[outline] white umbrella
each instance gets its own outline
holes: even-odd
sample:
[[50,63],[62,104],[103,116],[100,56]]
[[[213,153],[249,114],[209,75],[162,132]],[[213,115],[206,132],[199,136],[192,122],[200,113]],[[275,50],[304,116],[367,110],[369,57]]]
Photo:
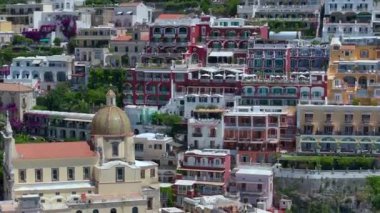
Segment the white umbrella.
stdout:
[[210,75],[208,74],[203,74],[200,76],[205,77],[210,77]]
[[223,77],[223,75],[221,74],[217,74],[213,76],[217,77]]
[[302,75],[300,75],[299,78],[306,78],[306,76]]
[[227,77],[235,77],[235,75],[234,74],[231,74],[227,75]]
[[280,75],[276,75],[276,78],[281,78],[281,76]]

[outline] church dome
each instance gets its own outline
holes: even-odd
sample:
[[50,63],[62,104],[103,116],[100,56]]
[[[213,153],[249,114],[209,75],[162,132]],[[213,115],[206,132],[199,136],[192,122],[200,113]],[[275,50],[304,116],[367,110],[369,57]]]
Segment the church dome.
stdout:
[[116,106],[116,97],[114,92],[111,89],[107,94],[107,105],[98,111],[95,115],[92,121],[91,128],[91,135],[118,136],[122,136],[126,135],[131,132],[131,127],[130,122],[125,112]]

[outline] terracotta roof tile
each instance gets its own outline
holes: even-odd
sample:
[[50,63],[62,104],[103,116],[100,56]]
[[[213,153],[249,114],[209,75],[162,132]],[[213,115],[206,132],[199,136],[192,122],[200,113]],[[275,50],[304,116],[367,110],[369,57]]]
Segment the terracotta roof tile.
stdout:
[[186,17],[186,15],[182,14],[160,14],[157,18],[157,19],[164,20],[171,20],[180,19]]
[[19,159],[59,159],[80,158],[86,158],[95,157],[96,153],[91,150],[89,145],[84,141],[79,142],[64,142],[42,143],[16,144],[16,150],[19,155]]
[[25,86],[21,84],[11,83],[0,83],[0,91],[17,92],[27,92],[32,91],[34,90],[30,87]]
[[114,41],[131,41],[132,40],[132,36],[128,35],[121,35],[117,36],[117,37],[112,40]]

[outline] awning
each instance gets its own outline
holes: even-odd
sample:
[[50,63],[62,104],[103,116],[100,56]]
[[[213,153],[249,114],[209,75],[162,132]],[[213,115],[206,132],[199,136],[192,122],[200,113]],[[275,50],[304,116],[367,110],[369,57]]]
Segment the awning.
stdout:
[[231,57],[233,56],[233,52],[225,52],[219,51],[221,52],[211,52],[209,56],[210,57]]
[[190,186],[194,185],[196,181],[190,180],[176,180],[175,185]]

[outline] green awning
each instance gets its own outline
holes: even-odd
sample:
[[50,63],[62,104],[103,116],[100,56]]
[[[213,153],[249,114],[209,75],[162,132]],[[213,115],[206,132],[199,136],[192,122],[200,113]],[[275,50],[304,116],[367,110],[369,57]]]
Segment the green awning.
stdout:
[[46,38],[42,38],[44,39],[40,39],[40,43],[41,42],[49,43],[50,41],[50,39]]

